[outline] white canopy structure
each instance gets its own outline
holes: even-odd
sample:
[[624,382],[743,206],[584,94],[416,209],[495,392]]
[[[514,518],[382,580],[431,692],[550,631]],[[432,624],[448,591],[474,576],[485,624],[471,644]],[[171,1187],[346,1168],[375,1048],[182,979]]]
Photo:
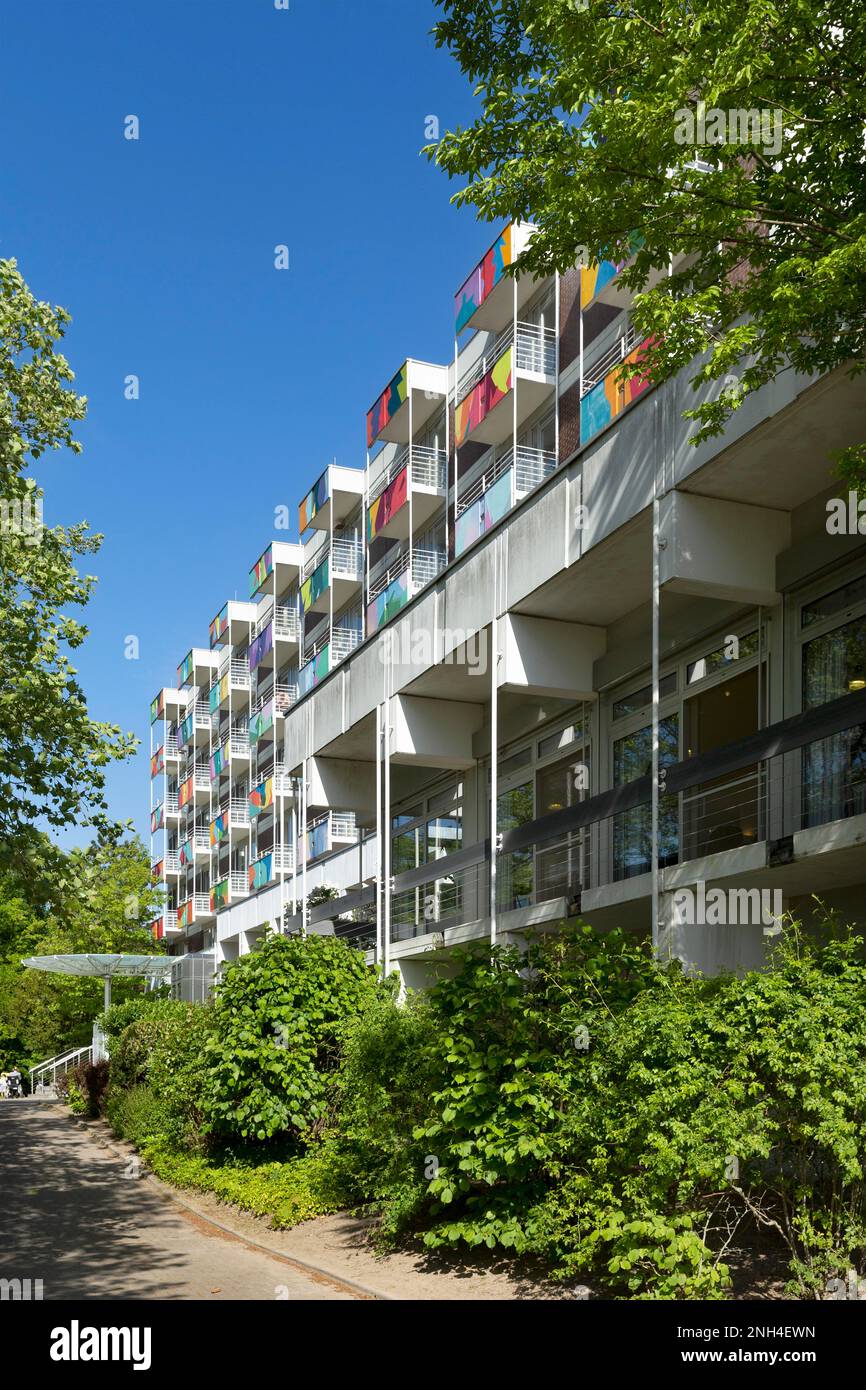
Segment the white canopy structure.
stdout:
[[111,1004],[111,981],[114,976],[149,978],[157,982],[166,982],[170,980],[173,963],[173,957],[153,955],[112,954],[79,954],[39,956],[21,959],[25,967],[54,973],[103,978],[105,989],[105,1009]]

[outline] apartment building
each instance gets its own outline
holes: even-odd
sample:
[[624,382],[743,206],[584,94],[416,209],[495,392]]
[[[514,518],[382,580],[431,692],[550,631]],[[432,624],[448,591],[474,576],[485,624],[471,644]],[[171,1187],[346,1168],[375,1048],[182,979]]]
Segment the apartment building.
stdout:
[[651,936],[658,949],[705,971],[761,965],[782,911],[820,912],[816,899],[858,921],[866,915],[866,539],[829,462],[834,451],[866,437],[865,389],[839,372],[812,380],[785,369],[740,409],[722,438],[693,447],[682,411],[697,398],[684,376],[656,388],[621,369],[641,357],[619,264],[606,263],[543,279],[506,275],[533,229],[509,225],[456,292],[453,353],[441,365],[406,359],[367,413],[365,467],[327,467],[299,505],[298,542],[273,541],[249,570],[248,602],[226,602],[210,624],[209,646],[191,649],[151,705],[153,875],[165,886],[165,910],[153,928],[177,954],[210,953],[216,965],[250,951],[269,930],[335,932],[416,988],[459,943],[476,938],[518,942],[529,928],[553,931],[568,916]]

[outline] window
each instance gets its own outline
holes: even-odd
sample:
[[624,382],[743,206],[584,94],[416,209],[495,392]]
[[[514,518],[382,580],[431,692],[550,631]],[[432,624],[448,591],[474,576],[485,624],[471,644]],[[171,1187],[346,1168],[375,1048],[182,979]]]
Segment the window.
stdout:
[[[614,721],[636,714],[652,703],[652,685],[650,684],[613,703],[612,716]],[[677,689],[677,673],[673,672],[660,679],[659,698],[663,699],[675,693]]]
[[734,638],[733,642],[726,639],[725,644],[703,657],[688,664],[686,670],[686,686],[696,684],[711,675],[749,657],[756,656],[758,652],[758,632],[754,631],[739,638]]
[[[802,787],[802,813],[804,826],[817,825],[866,811],[866,730],[862,724],[808,745],[803,754]],[[805,711],[834,699],[866,689],[866,618],[865,614],[804,642],[802,654],[802,702]],[[803,610],[803,626],[808,610],[832,614],[835,594]],[[849,594],[855,586],[851,585],[836,594]]]
[[[556,843],[539,846],[536,851],[536,900],[540,902],[563,896],[572,896],[588,886],[589,829],[568,834]],[[563,810],[580,803],[589,793],[589,772],[588,753],[581,749],[537,771],[536,777],[536,805],[539,818]]]
[[[652,871],[652,805],[646,804],[614,816],[614,877],[616,881]],[[623,786],[652,772],[652,725],[647,725],[614,742],[614,786]],[[677,797],[663,795],[659,800],[659,864],[663,866],[677,862],[678,848]],[[678,761],[679,743],[679,715],[675,712],[659,722],[659,767],[670,767]]]

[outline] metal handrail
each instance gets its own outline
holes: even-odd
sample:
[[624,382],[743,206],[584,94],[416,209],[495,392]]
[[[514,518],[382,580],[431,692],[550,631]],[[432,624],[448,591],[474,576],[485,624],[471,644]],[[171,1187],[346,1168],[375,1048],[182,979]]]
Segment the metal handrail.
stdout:
[[364,563],[363,546],[360,541],[335,538],[332,544],[333,562],[333,574],[349,575],[354,578],[362,577]]
[[520,370],[540,372],[546,375],[555,375],[557,342],[555,329],[518,321],[516,335],[512,325],[501,331],[492,344],[475,364],[465,373],[458,383],[455,398],[458,405],[482,379],[510,346],[515,347],[515,367]]
[[406,444],[395,456],[387,467],[382,470],[371,483],[367,498],[367,506],[375,501],[399,473],[411,462],[410,478],[413,483],[424,486],[432,486],[441,489],[445,487],[447,463],[447,451],[435,446],[416,444]]
[[297,641],[300,633],[300,623],[297,609],[284,605],[280,605],[275,609],[274,620],[274,636],[278,639]]
[[44,1075],[49,1069],[52,1074],[51,1086],[56,1084],[58,1071],[62,1076],[82,1063],[89,1064],[92,1060],[93,1049],[92,1044],[85,1047],[74,1049],[46,1060],[29,1068],[29,1073],[31,1084],[31,1093],[35,1093],[37,1086],[44,1087]]
[[604,379],[612,369],[621,363],[642,340],[633,325],[628,325],[625,331],[611,347],[584,369],[581,396],[584,396]]
[[230,670],[231,672],[231,685],[243,688],[249,688],[250,682],[250,674],[248,662],[232,657]]

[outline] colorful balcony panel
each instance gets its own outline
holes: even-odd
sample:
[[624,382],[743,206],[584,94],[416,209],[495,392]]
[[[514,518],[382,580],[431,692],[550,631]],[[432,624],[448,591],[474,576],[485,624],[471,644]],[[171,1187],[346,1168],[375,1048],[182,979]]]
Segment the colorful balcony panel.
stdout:
[[265,887],[273,881],[273,854],[268,854],[248,866],[248,878],[250,891],[255,891]]
[[165,923],[163,917],[159,917],[150,923],[150,932],[155,940],[160,940],[164,938],[165,930]]
[[178,857],[180,868],[184,869],[194,864],[194,855],[192,841],[188,839],[179,848]]
[[187,684],[192,676],[193,666],[193,653],[192,649],[185,657],[177,669],[177,683],[179,688]]
[[302,606],[305,613],[310,610],[313,603],[329,588],[329,561],[327,557],[303,583],[300,588],[300,597]]
[[177,908],[176,918],[178,930],[192,926],[194,921],[194,904],[193,899],[189,899]]
[[263,631],[259,633],[250,645],[248,654],[250,671],[255,670],[273,649],[273,623],[271,622]]
[[[607,426],[629,405],[641,396],[649,387],[651,383],[646,377],[640,376],[625,378],[622,371],[623,364],[618,364],[583,397],[581,403],[581,444],[585,444]],[[647,339],[630,352],[623,362],[628,363],[639,361],[651,340]]]
[[211,621],[209,630],[210,638],[210,649],[224,645],[227,639],[229,625],[228,612],[228,604],[226,604],[217,616]]
[[458,336],[497,283],[501,281],[507,268],[513,262],[513,227],[509,225],[475,268],[455,297],[455,332]]
[[211,713],[216,713],[219,709],[222,703],[228,698],[230,680],[228,672],[220,681],[212,686],[209,692],[209,708]]
[[486,374],[457,406],[455,413],[455,440],[458,447],[465,443],[472,431],[477,428],[495,406],[501,402],[512,388],[513,381],[512,362],[513,353],[510,346]]
[[272,728],[274,720],[274,710],[273,701],[271,700],[249,720],[249,741],[251,746],[255,745],[266,732]]
[[512,506],[512,470],[510,469],[496,480],[480,499],[469,506],[457,519],[455,529],[455,556],[459,556],[475,541],[506,515]]
[[211,848],[215,847],[228,836],[229,831],[227,822],[224,814],[220,814],[210,822],[209,831],[209,840]]
[[178,743],[184,745],[193,739],[195,725],[193,712],[185,717],[178,727]]
[[164,860],[162,859],[154,863],[151,868],[151,882],[155,884],[159,883],[162,879],[164,875]]
[[310,527],[317,513],[326,503],[330,498],[329,483],[329,473],[327,469],[317,481],[299,506],[299,529],[302,536]]
[[367,414],[367,439],[368,447],[372,447],[383,431],[406,400],[408,392],[408,362],[405,362]]
[[178,807],[182,808],[193,801],[194,795],[194,778],[191,774],[185,781],[180,784],[178,794]]
[[165,767],[164,754],[164,746],[160,746],[151,757],[150,763],[151,779],[155,778],[163,772]]
[[259,784],[251,791],[248,799],[249,803],[249,816],[251,821],[268,809],[273,805],[273,778],[267,778]]
[[307,831],[307,854],[308,860],[313,860],[328,852],[330,847],[329,820],[325,819]]
[[368,509],[367,522],[367,534],[368,542],[372,542],[384,527],[406,503],[408,499],[408,468],[403,468]]
[[253,597],[263,585],[272,572],[273,568],[273,557],[272,546],[269,546],[254,564],[249,573],[249,597]]
[[367,605],[366,616],[366,630],[368,637],[396,615],[409,600],[409,573],[408,569],[399,575],[379,594]]
[[165,703],[165,692],[163,688],[150,704],[150,723],[152,724],[164,717]]
[[154,834],[165,827],[165,810],[162,802],[151,810],[150,819],[150,824],[151,834]]
[[216,749],[209,759],[210,777],[212,782],[216,780],[222,773],[228,770],[230,758],[230,746],[228,738],[223,744]]
[[643,243],[642,233],[634,232],[630,238],[631,253],[618,261],[603,260],[591,266],[585,266],[581,269],[580,292],[581,310],[586,309],[621,271]]
[[225,879],[213,886],[210,891],[210,911],[213,913],[227,906],[230,900],[229,889],[230,883],[229,879]]
[[299,698],[306,694],[328,675],[329,669],[329,646],[326,646],[309,662],[298,672],[298,692]]

